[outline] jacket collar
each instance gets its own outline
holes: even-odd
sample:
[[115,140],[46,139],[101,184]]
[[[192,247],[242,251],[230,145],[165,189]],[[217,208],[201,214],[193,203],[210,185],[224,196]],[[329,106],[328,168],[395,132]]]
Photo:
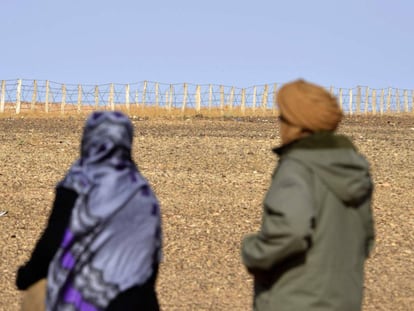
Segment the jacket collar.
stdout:
[[356,150],[356,148],[350,140],[350,139],[343,135],[338,135],[333,132],[329,131],[320,131],[312,134],[303,138],[296,140],[288,144],[277,147],[272,150],[279,156],[281,156],[295,149],[306,149],[310,150],[315,149],[337,149],[341,148],[348,149],[352,149]]

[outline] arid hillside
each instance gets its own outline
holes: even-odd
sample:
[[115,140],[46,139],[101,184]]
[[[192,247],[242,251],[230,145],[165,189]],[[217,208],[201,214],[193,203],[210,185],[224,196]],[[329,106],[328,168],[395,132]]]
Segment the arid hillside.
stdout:
[[[134,157],[140,169],[153,186],[161,202],[164,236],[164,260],[159,274],[158,289],[162,309],[166,311],[208,310],[239,311],[251,310],[252,281],[240,261],[240,241],[245,234],[256,231],[260,225],[261,203],[277,159],[270,149],[280,143],[276,119],[208,119],[196,118],[184,120],[146,119],[134,118],[135,132]],[[376,245],[372,258],[367,262],[364,311],[414,311],[414,116],[353,117],[345,119],[338,131],[351,137],[359,149],[370,161],[375,182],[374,210],[377,234]],[[77,156],[84,118],[25,118],[15,117],[0,118],[0,209],[9,212],[0,218],[0,311],[18,311],[20,294],[14,287],[15,271],[28,257],[47,220],[54,194],[54,186]]]

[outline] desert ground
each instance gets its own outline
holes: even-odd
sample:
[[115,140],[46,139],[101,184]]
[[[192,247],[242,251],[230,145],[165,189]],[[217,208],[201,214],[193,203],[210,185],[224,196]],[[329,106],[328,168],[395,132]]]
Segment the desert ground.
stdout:
[[[133,155],[141,171],[151,183],[161,203],[164,240],[164,258],[160,271],[157,288],[162,309],[166,311],[207,310],[251,311],[252,293],[252,280],[243,267],[240,258],[240,242],[244,235],[258,230],[261,218],[261,203],[277,160],[271,149],[280,143],[277,123],[274,118],[235,118],[217,119],[198,118],[180,119],[131,117],[136,128]],[[366,265],[365,297],[363,311],[414,311],[414,115],[397,116],[358,116],[346,117],[338,131],[351,137],[361,153],[370,161],[375,184],[374,203],[373,207],[377,233],[375,250]],[[0,310],[9,311],[19,310],[20,295],[14,284],[16,268],[26,261],[47,220],[54,196],[54,187],[78,155],[80,136],[85,118],[68,116],[55,118],[14,116],[0,117],[0,209],[9,212],[0,218]]]

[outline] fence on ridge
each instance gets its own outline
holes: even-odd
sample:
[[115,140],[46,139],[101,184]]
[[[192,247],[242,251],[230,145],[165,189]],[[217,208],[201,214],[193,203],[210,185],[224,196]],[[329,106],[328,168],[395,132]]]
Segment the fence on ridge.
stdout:
[[[15,79],[17,80],[1,80],[0,113],[10,112],[18,114],[22,112],[39,111],[46,112],[59,112],[63,113],[74,111],[78,112],[103,109],[109,110],[122,109],[128,111],[138,108],[150,108],[161,109],[167,113],[175,111],[184,114],[189,111],[196,113],[202,113],[206,110],[214,110],[224,114],[252,115],[269,112],[277,114],[276,94],[281,84],[274,83],[242,88],[214,84],[200,85],[188,83],[170,84],[147,81],[128,84],[121,84],[113,83],[97,85],[65,84],[44,80]],[[413,103],[414,97],[414,90],[393,88],[373,89],[366,87],[358,86],[354,88],[339,88],[331,87],[327,88],[332,95],[336,96],[341,107],[346,114],[365,114],[414,113]]]

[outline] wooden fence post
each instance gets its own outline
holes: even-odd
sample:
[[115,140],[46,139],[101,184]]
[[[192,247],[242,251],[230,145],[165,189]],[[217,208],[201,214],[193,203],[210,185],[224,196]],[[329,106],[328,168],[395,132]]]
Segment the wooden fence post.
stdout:
[[169,99],[169,108],[170,106],[169,110],[171,110],[173,106],[174,92],[174,88],[173,84],[170,84]]
[[258,87],[254,86],[253,91],[253,96],[252,109],[254,113],[256,109],[256,100],[257,92],[257,88]]
[[201,89],[200,85],[197,85],[196,88],[195,100],[196,104],[196,112],[198,115],[201,111]]
[[79,113],[81,112],[82,104],[82,87],[79,83],[78,87],[78,91],[77,104],[77,112]]
[[134,102],[136,106],[139,106],[139,97],[138,90],[135,90],[135,93]]
[[147,81],[144,81],[143,89],[142,98],[142,105],[144,109],[146,102],[146,95],[147,85]]
[[269,85],[265,84],[262,98],[262,109],[263,113],[265,112],[267,108],[268,98],[268,86]]
[[353,98],[352,89],[350,89],[349,92],[349,114],[352,115],[353,113]]
[[228,107],[229,105],[229,109],[232,113],[233,109],[234,93],[234,87],[231,87],[229,98]]
[[181,111],[182,109],[182,114],[186,113],[185,112],[187,99],[188,87],[187,83],[184,83],[183,88],[183,98],[182,107]]
[[332,95],[330,96],[334,96],[334,87],[332,86],[330,86],[329,93]]
[[361,110],[361,87],[359,86],[357,86],[356,103],[356,114],[360,114]]
[[399,113],[401,112],[400,101],[399,89],[397,88],[395,92],[396,100],[397,112]]
[[369,93],[369,87],[366,87],[365,94],[364,107],[364,111],[366,115],[368,113],[368,109]]
[[3,113],[4,113],[5,109],[5,101],[6,85],[6,81],[4,80],[3,79],[1,83],[1,87],[0,104],[0,112]]
[[404,111],[406,114],[409,110],[408,105],[408,90],[404,90]]
[[155,85],[155,107],[156,111],[158,110],[159,106],[159,84],[158,81]]
[[220,85],[220,109],[222,115],[224,112],[224,86],[222,85]]
[[46,87],[45,104],[45,112],[48,113],[49,111],[49,89],[50,91],[49,84],[49,80],[46,80]]
[[17,89],[16,96],[16,114],[19,114],[21,109],[21,95],[22,83],[22,79],[18,79]]
[[115,110],[114,103],[114,83],[111,83],[110,85],[109,102],[110,108],[113,112]]
[[169,90],[167,89],[165,93],[165,105],[168,111],[170,112],[171,108],[169,104],[170,103],[169,98]]
[[273,107],[272,106],[273,112],[274,116],[275,115],[277,111],[277,84],[274,84],[273,87],[273,97],[272,101]]
[[376,95],[376,91],[374,88],[372,91],[372,112],[375,116],[377,108],[376,105],[377,96]]
[[384,102],[385,90],[383,89],[381,89],[380,104],[380,115],[383,115],[384,111]]
[[412,90],[411,93],[411,112],[414,112],[414,90]]
[[208,109],[210,112],[212,107],[213,93],[213,87],[211,83],[209,86],[209,94],[208,105]]
[[343,110],[343,90],[341,87],[339,90],[339,105],[341,110]]
[[95,85],[94,92],[94,98],[95,110],[97,110],[99,106],[99,86],[97,85]]
[[241,94],[242,98],[241,96],[241,111],[243,116],[245,115],[246,97],[246,92],[245,88],[243,88]]
[[389,113],[391,108],[391,99],[392,89],[390,88],[388,88],[388,92],[386,104],[386,112]]
[[64,83],[62,86],[62,92],[61,109],[61,114],[65,114],[64,113],[66,102],[66,87]]
[[34,80],[33,85],[33,89],[31,105],[31,110],[32,112],[35,108],[35,106],[37,98],[37,82],[38,81]]
[[126,84],[125,89],[125,102],[126,108],[129,114],[130,110],[130,85],[128,84]]

